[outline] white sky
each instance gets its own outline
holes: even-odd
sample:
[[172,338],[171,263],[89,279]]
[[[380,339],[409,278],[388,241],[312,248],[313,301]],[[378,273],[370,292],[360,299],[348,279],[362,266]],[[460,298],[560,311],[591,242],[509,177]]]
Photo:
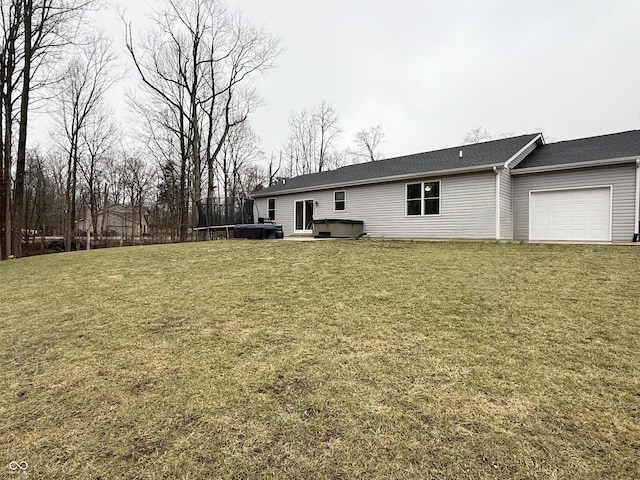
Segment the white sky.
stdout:
[[[342,120],[342,148],[349,145],[356,131],[381,123],[386,134],[381,150],[385,157],[415,153],[460,144],[467,131],[480,125],[495,135],[507,132],[520,134],[543,130],[547,140],[562,140],[640,128],[640,0],[541,0],[534,2],[515,0],[420,1],[416,0],[227,0],[233,10],[239,7],[250,22],[281,38],[283,50],[275,68],[256,82],[265,104],[251,118],[252,127],[260,135],[265,154],[277,153],[288,134],[287,119],[291,111],[314,107],[323,99],[332,104]],[[121,25],[114,8],[98,17],[100,26],[111,32],[122,55],[122,62],[130,64],[124,53]],[[145,10],[156,1],[132,1],[126,12],[136,26],[144,23]],[[116,90],[110,98],[124,124],[133,120],[124,116],[124,101]]]

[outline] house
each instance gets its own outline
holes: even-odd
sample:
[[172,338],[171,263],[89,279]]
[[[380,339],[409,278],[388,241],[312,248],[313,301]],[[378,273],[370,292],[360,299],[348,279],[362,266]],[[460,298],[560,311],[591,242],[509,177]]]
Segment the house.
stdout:
[[312,234],[312,220],[329,218],[360,220],[369,237],[518,240],[533,241],[583,241],[624,242],[638,239],[640,199],[640,130],[546,144],[542,134],[531,134],[344,167],[335,170],[290,178],[254,193],[256,217],[267,217],[282,225],[285,236]]
[[[106,208],[102,208],[97,211],[97,227],[102,236],[115,237],[134,238],[153,233],[154,227],[149,209],[143,207],[141,220],[138,208],[120,204],[111,204]],[[91,212],[89,208],[85,206],[85,213],[84,217],[76,222],[77,229],[83,231],[90,231],[94,236]]]

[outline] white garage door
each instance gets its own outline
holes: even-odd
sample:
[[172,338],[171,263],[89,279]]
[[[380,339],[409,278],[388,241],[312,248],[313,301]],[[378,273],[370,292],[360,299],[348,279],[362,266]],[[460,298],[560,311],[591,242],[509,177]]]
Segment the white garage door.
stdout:
[[530,240],[591,241],[611,241],[611,187],[595,187],[591,188],[535,192],[530,192],[530,229],[529,234]]

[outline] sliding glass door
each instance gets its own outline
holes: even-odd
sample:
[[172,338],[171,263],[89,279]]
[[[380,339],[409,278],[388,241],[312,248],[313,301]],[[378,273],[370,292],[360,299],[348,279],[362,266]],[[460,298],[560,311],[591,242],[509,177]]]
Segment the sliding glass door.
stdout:
[[309,233],[312,231],[313,209],[314,202],[313,199],[295,201],[295,233]]

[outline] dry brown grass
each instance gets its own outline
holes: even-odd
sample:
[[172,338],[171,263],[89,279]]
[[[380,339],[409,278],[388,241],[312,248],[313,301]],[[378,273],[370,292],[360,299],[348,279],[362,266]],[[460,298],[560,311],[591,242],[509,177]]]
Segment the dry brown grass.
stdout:
[[0,477],[11,460],[28,462],[30,478],[268,478],[633,479],[640,470],[640,308],[640,250],[633,247],[371,241],[291,242],[222,241],[206,243],[117,249],[46,256],[1,263],[0,416]]

